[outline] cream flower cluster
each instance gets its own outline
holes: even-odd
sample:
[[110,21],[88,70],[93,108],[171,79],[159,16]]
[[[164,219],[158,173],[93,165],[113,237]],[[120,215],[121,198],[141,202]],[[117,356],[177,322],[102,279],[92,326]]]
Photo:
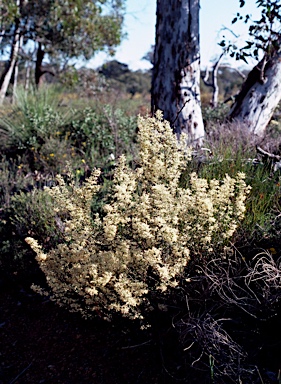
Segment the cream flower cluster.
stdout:
[[37,254],[37,259],[50,287],[51,297],[62,305],[66,305],[73,311],[80,311],[85,317],[96,313],[109,319],[112,313],[116,312],[133,319],[143,317],[143,313],[150,304],[149,299],[154,292],[166,292],[169,288],[177,286],[180,278],[184,277],[184,270],[191,256],[209,252],[232,235],[245,212],[245,200],[249,189],[245,183],[243,174],[238,174],[235,179],[226,175],[223,181],[201,179],[194,172],[190,176],[190,188],[183,188],[179,186],[180,177],[187,166],[191,152],[185,146],[184,137],[179,143],[168,122],[162,120],[162,115],[159,111],[154,118],[139,118],[139,163],[135,171],[127,166],[125,156],[121,156],[114,176],[113,184],[108,193],[102,216],[91,214],[92,195],[98,191],[97,179],[100,171],[95,171],[85,184],[80,187],[73,184],[69,187],[64,182],[62,177],[58,177],[58,185],[53,188],[46,188],[45,192],[51,195],[56,203],[58,213],[67,212],[64,231],[64,242],[45,254],[36,240],[29,238],[25,239]]

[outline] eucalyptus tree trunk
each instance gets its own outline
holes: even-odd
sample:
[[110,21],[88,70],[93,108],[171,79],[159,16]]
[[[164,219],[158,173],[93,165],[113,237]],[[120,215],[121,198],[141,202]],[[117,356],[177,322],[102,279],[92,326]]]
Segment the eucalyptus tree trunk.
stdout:
[[[13,86],[13,92],[12,103],[15,104],[16,98],[16,94],[18,82],[19,66],[19,61],[17,58],[14,68],[14,74],[13,79],[14,77]],[[23,45],[23,36],[20,37],[19,47],[19,51],[20,51]]]
[[45,54],[45,53],[42,47],[42,43],[40,42],[38,42],[38,46],[37,51],[35,69],[35,84],[37,88],[42,84],[43,80],[43,68],[42,70],[43,61]]
[[265,57],[252,69],[242,87],[241,91],[237,96],[229,114],[229,118],[234,121],[243,122],[248,127],[249,131],[259,136],[264,136],[268,123],[269,123],[274,111],[281,99],[281,46],[279,49],[272,53],[270,57]]
[[155,43],[153,78],[152,81],[152,113],[156,112],[159,108],[164,114],[164,118],[170,122],[178,136],[182,133],[187,133],[189,141],[199,145],[204,137],[204,128],[201,110],[200,93],[200,62],[199,39],[199,0],[157,0],[156,45]]
[[[2,75],[0,82],[1,86],[0,91],[0,104],[3,104],[4,99],[6,95],[8,87],[10,83],[15,67],[17,61],[20,48],[21,34],[20,25],[20,21],[18,17],[17,17],[15,21],[15,27],[12,45],[10,54],[10,58],[7,66],[3,74]],[[20,0],[17,0],[17,4],[16,4],[19,9],[20,6]]]
[[219,68],[224,55],[225,55],[225,51],[223,52],[222,52],[218,59],[214,64],[212,70],[211,81],[209,81],[209,68],[207,67],[206,69],[205,76],[202,76],[202,79],[205,85],[212,88],[213,91],[212,94],[211,104],[212,108],[217,108],[218,104],[219,90],[218,80],[217,82],[218,72]]
[[43,63],[43,62],[45,55],[45,51],[43,47],[41,42],[38,42],[37,54],[36,55],[35,74],[35,84],[38,89],[43,83],[43,75],[47,74],[47,73],[53,76],[55,76],[55,73],[52,71],[44,68]]
[[2,29],[0,36],[0,45],[2,43],[5,33],[5,29]]
[[18,61],[17,61],[14,68],[14,74],[13,89],[12,100],[12,104],[15,104],[16,102],[16,93],[18,81],[18,76],[19,70]]
[[27,62],[25,77],[25,84],[24,88],[26,92],[27,91],[29,90],[30,80],[31,65],[30,62]]

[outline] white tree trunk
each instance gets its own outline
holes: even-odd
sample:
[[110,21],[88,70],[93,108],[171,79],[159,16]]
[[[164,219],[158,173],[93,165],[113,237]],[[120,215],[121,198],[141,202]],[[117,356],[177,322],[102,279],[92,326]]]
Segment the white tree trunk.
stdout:
[[18,61],[16,61],[14,69],[14,76],[13,89],[12,100],[12,104],[15,104],[16,100],[16,94],[18,79],[19,68],[18,67]]
[[27,64],[25,78],[25,91],[28,91],[29,90],[30,80],[31,65],[28,61]]
[[[18,82],[19,66],[19,62],[18,57],[15,63],[14,70],[14,77],[13,88],[13,92],[12,103],[15,104],[16,98],[16,94]],[[19,51],[21,50],[23,43],[23,36],[20,37],[19,46]]]
[[269,123],[274,111],[281,99],[281,48],[279,51],[274,53],[267,61],[266,64],[264,59],[250,72],[230,111],[229,116],[231,120],[242,122],[248,126],[249,131],[259,136],[264,136],[268,123]]
[[5,31],[5,29],[2,29],[0,37],[0,45],[2,42],[4,37]]
[[199,0],[157,0],[156,46],[155,44],[154,64],[152,84],[152,113],[159,109],[164,112],[164,118],[168,120],[174,128],[178,136],[183,132],[188,134],[189,140],[191,142],[200,144],[204,136],[204,128],[201,110],[200,93],[200,63],[199,40]]
[[[18,18],[15,23],[15,29],[13,41],[11,49],[9,64],[8,68],[5,73],[2,83],[0,91],[0,104],[3,104],[4,99],[6,95],[8,87],[10,83],[13,72],[17,61],[20,48],[21,33],[20,26],[20,22]],[[19,8],[20,4],[20,0],[17,0],[17,7]]]
[[219,88],[217,79],[218,75],[218,71],[222,60],[226,52],[224,50],[220,56],[213,66],[212,71],[212,78],[211,82],[208,81],[209,77],[209,69],[207,66],[205,76],[201,78],[206,86],[212,87],[213,90],[211,104],[212,107],[215,108],[218,106]]

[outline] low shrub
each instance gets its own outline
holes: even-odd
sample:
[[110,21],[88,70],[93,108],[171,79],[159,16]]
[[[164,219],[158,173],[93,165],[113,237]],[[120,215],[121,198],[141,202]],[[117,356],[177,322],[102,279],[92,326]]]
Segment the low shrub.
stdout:
[[38,267],[34,257],[34,253],[27,245],[24,240],[28,236],[33,236],[41,239],[43,248],[47,251],[54,247],[62,240],[63,224],[58,216],[55,214],[53,202],[50,196],[45,193],[41,190],[35,188],[30,192],[23,192],[17,193],[11,197],[9,204],[2,209],[0,213],[0,264],[1,276],[4,274],[10,278],[14,275],[19,277],[29,283],[31,276],[38,274]]
[[67,115],[66,111],[62,112],[59,108],[59,96],[54,87],[46,87],[39,91],[35,90],[27,92],[22,89],[17,92],[16,103],[8,115],[5,110],[2,112],[0,120],[0,131],[1,135],[5,140],[1,140],[1,146],[12,148],[19,150],[24,150],[29,149],[38,150],[44,141],[54,134],[60,127],[64,125],[67,120]]
[[26,239],[36,253],[39,264],[46,276],[52,299],[74,311],[78,311],[87,317],[98,314],[108,319],[116,312],[132,319],[143,318],[157,297],[164,295],[172,288],[178,286],[180,280],[185,278],[184,271],[190,259],[197,257],[202,259],[211,257],[212,252],[223,248],[227,239],[231,237],[245,213],[245,199],[249,190],[244,181],[244,175],[240,173],[233,179],[227,175],[221,180],[208,181],[199,177],[194,173],[189,176],[189,187],[181,188],[179,184],[182,173],[186,168],[190,159],[190,150],[186,149],[184,138],[179,144],[168,123],[162,120],[162,115],[159,111],[154,118],[139,118],[139,161],[135,170],[128,168],[125,156],[121,156],[103,205],[98,208],[101,213],[91,211],[92,197],[99,189],[97,182],[99,171],[95,171],[89,179],[80,187],[73,182],[68,186],[60,175],[57,179],[58,185],[52,188],[46,188],[45,193],[54,199],[56,216],[67,212],[68,218],[64,220],[63,241],[47,253],[33,236]]
[[229,111],[229,106],[223,103],[219,103],[217,107],[215,108],[214,108],[210,106],[205,106],[202,110],[202,114],[205,125],[205,129],[209,132],[211,130],[216,126],[223,123],[226,120],[228,111]]
[[11,198],[17,191],[24,190],[26,191],[34,185],[33,180],[34,179],[26,177],[29,170],[24,166],[25,159],[21,158],[20,156],[16,159],[9,159],[4,156],[0,159],[0,206],[2,210],[6,207],[10,205]]
[[91,167],[107,167],[110,158],[117,159],[122,153],[131,159],[134,157],[136,149],[136,134],[137,122],[135,117],[126,115],[121,109],[117,108],[115,110],[112,106],[106,105],[101,110],[88,107],[78,113],[69,124],[65,125],[61,133],[61,137],[66,137],[69,142],[75,148],[77,152],[81,154]]
[[274,172],[273,167],[256,151],[256,145],[260,146],[265,150],[271,153],[280,154],[280,141],[269,136],[266,137],[262,140],[258,137],[251,135],[243,124],[229,123],[224,123],[213,128],[206,137],[205,145],[209,150],[202,153],[195,157],[191,163],[191,168],[197,171],[199,176],[208,180],[215,179],[221,179],[226,173],[233,177],[239,172],[245,173],[245,180],[247,184],[251,185],[251,191],[247,199],[246,208],[247,208],[245,218],[238,232],[235,237],[238,243],[245,243],[261,241],[264,238],[279,239],[280,233],[279,217],[281,208],[280,205],[280,171]]
[[78,109],[69,108],[63,104],[55,88],[49,87],[30,92],[19,91],[17,97],[15,105],[10,112],[3,111],[0,117],[0,148],[7,158],[15,159],[18,155],[26,157],[29,168],[33,171],[37,171],[45,175],[62,173],[67,163],[71,163],[73,169],[78,175],[83,177],[92,167],[100,167],[105,168],[109,166],[111,161],[117,158],[123,153],[130,159],[134,158],[136,143],[136,118],[125,113],[120,109],[108,105]]

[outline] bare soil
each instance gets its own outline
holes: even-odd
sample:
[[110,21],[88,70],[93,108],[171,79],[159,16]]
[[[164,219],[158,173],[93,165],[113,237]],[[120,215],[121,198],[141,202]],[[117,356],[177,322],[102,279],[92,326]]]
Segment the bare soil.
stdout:
[[172,383],[173,379],[165,371],[159,348],[151,331],[140,331],[132,327],[129,330],[125,324],[113,325],[100,320],[88,321],[83,320],[78,314],[69,313],[52,302],[30,291],[17,286],[13,287],[2,286],[0,294],[0,384],[43,384],[47,383],[66,384],[99,383],[103,384],[146,383]]

